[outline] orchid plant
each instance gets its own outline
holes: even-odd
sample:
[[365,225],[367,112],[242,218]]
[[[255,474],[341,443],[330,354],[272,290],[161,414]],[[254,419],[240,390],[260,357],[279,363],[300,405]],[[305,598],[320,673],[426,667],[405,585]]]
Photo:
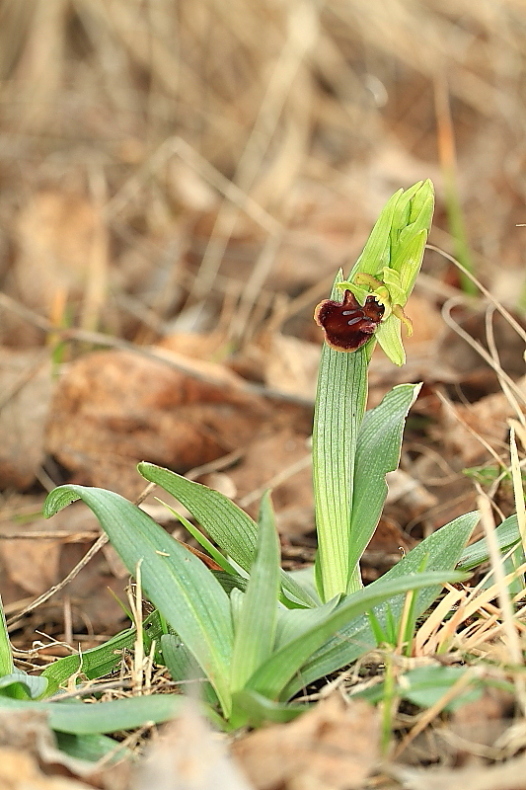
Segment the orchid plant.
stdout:
[[[419,391],[419,384],[398,385],[373,409],[366,411],[368,367],[376,341],[396,365],[405,361],[400,327],[411,327],[405,309],[420,268],[433,208],[433,187],[428,181],[396,193],[386,204],[361,255],[347,278],[338,273],[330,298],[317,307],[316,318],[327,338],[320,365],[313,435],[313,479],[319,548],[314,568],[292,573],[281,570],[279,544],[270,495],[264,495],[257,522],[224,495],[151,463],[139,463],[138,473],[174,496],[192,515],[192,522],[181,515],[179,519],[221,570],[212,570],[137,507],[111,491],[74,485],[62,486],[49,494],[44,511],[48,517],[79,498],[91,508],[131,575],[141,580],[143,593],[155,607],[142,626],[134,626],[100,647],[61,659],[46,669],[37,681],[13,669],[4,621],[0,638],[0,707],[34,707],[49,711],[56,731],[75,734],[77,751],[82,737],[150,720],[161,721],[175,713],[178,697],[169,694],[85,705],[78,701],[60,702],[64,684],[72,683],[82,690],[85,679],[101,677],[118,668],[122,651],[131,649],[139,634],[155,661],[165,664],[175,682],[194,677],[202,680],[202,708],[220,726],[229,729],[270,720],[287,721],[306,708],[294,698],[304,687],[349,664],[386,637],[408,643],[414,622],[437,597],[443,584],[465,578],[456,568],[459,562],[467,569],[487,558],[485,547],[463,549],[478,519],[478,513],[467,513],[426,538],[380,579],[363,588],[359,561],[378,523],[387,495],[386,474],[398,467],[406,416]],[[514,539],[516,529],[502,534],[502,541]]]

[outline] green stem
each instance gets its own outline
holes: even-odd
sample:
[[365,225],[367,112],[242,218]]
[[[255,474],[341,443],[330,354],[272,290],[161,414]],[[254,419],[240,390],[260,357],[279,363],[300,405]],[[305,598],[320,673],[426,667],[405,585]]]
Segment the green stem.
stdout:
[[367,372],[369,355],[365,347],[356,352],[345,354],[325,346],[322,353],[315,410],[313,434],[313,470],[316,519],[318,535],[318,555],[316,565],[316,576],[320,595],[323,600],[329,600],[337,594],[346,593],[351,581],[354,590],[362,586],[358,570],[349,568],[350,514],[352,505],[354,465],[358,431],[364,415],[367,395]]

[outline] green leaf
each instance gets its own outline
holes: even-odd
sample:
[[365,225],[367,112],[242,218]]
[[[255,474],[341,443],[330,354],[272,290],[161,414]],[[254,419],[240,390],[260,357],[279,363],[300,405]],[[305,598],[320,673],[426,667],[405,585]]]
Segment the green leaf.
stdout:
[[[368,355],[365,346],[353,353],[344,353],[334,350],[325,344],[322,351],[318,380],[313,432],[313,478],[318,546],[316,562],[316,577],[321,599],[326,601],[341,593],[345,593],[351,584],[360,586],[359,578],[352,577],[349,565],[350,542],[349,523],[353,493],[352,484],[354,475],[356,443],[366,404]],[[337,290],[335,284],[331,297],[335,296]],[[335,283],[341,277],[338,273]]]
[[388,319],[380,324],[375,335],[377,341],[392,363],[400,367],[406,363],[406,355],[402,340],[402,330],[401,321],[394,315],[390,315]]
[[106,702],[89,703],[65,701],[61,702],[15,700],[10,698],[0,697],[0,710],[26,710],[48,713],[50,729],[68,733],[83,734],[109,733],[139,727],[148,722],[161,723],[172,719],[179,713],[184,702],[184,696],[164,694],[115,700]]
[[133,758],[133,753],[130,749],[105,735],[97,734],[90,734],[78,735],[56,731],[55,735],[58,748],[65,753],[74,758],[89,762],[97,762],[101,759],[110,756],[109,765],[125,758]]
[[449,581],[460,581],[464,577],[453,571],[431,571],[426,573],[410,575],[384,582],[380,585],[372,585],[344,598],[334,611],[326,616],[323,622],[317,624],[275,652],[255,673],[247,683],[247,687],[271,699],[277,699],[285,686],[301,669],[303,665],[327,640],[353,620],[379,603],[393,598],[410,590],[435,587]]
[[36,699],[46,692],[48,682],[46,678],[41,676],[30,676],[21,670],[15,669],[11,674],[0,677],[0,695],[17,699]]
[[391,250],[390,235],[398,203],[403,195],[404,190],[400,189],[388,200],[372,230],[361,254],[353,267],[348,279],[353,280],[356,273],[361,272],[374,275],[384,267],[390,265],[391,257]]
[[223,571],[212,570],[211,573],[219,582],[227,594],[229,595],[233,589],[238,589],[244,592],[246,589],[247,583],[247,579],[237,574],[228,573]]
[[222,587],[201,561],[170,536],[145,513],[117,494],[100,489],[77,486],[64,486],[50,493],[46,500],[44,513],[49,517],[74,499],[81,499],[92,509],[130,573],[134,575],[140,562],[142,586],[145,594],[176,631],[192,653],[215,689],[224,712],[228,716],[231,703],[228,683],[233,637],[229,599]]
[[313,609],[295,610],[280,609],[278,613],[278,621],[276,635],[276,650],[300,636],[311,628],[323,623],[328,615],[334,611],[339,602],[339,597],[335,597],[330,601]]
[[311,597],[315,600],[317,606],[321,605],[321,600],[318,595],[315,578],[315,569],[313,565],[306,565],[288,572],[290,577],[308,592]]
[[412,291],[421,266],[428,234],[429,225],[415,233],[412,228],[407,228],[406,233],[399,244],[396,257],[393,261],[393,268],[400,273],[400,283],[403,293],[402,300],[396,302],[404,307]]
[[[192,655],[176,634],[163,634],[160,640],[160,645],[163,659],[174,681],[181,681],[190,683],[190,689],[194,689],[197,683],[198,692],[195,696],[202,699],[209,705],[216,706],[218,701],[217,697],[210,683],[203,678],[203,671],[198,667]],[[190,695],[194,696],[192,690]]]
[[383,509],[388,490],[385,477],[388,472],[397,469],[400,458],[402,440],[406,417],[419,392],[421,385],[399,385],[389,392],[376,408],[366,413],[360,428],[357,446],[350,529],[352,541],[349,551],[349,562],[352,567],[358,562],[374,533]]
[[[407,575],[417,573],[424,558],[428,556],[428,566],[437,571],[447,571],[455,567],[461,555],[465,545],[479,518],[478,512],[471,512],[463,515],[433,533],[413,549],[396,565],[383,576],[365,589],[373,591],[385,583],[402,579]],[[347,665],[376,646],[376,642],[367,615],[363,615],[345,625],[336,636],[329,640],[304,664],[296,677],[288,683],[281,696],[283,699],[292,697],[297,692],[311,683]],[[374,613],[382,628],[387,629],[387,620],[394,615],[399,620],[406,596],[399,597],[374,607]],[[437,596],[441,586],[419,591],[415,605],[415,611],[420,615],[430,606]]]
[[195,660],[190,652],[181,640],[176,634],[163,634],[160,639],[160,646],[163,660],[170,673],[171,676],[174,681],[186,681],[194,675],[202,674],[195,665]]
[[[386,354],[394,364],[401,365],[405,363],[405,353],[401,338],[401,319],[390,312],[395,304],[404,307],[411,293],[420,269],[433,213],[434,201],[434,190],[430,180],[416,184],[404,192],[398,191],[385,206],[373,231],[374,240],[369,247],[370,238],[346,282],[340,282],[338,286],[350,289],[362,303],[367,293],[372,292],[381,303],[385,304],[387,309],[384,320],[378,328],[375,337]],[[375,287],[373,283],[364,289],[364,275],[374,278],[383,284]]]
[[[145,479],[158,485],[175,497],[183,506],[187,508],[215,542],[242,568],[248,572],[254,559],[257,541],[257,524],[234,503],[222,494],[185,478],[171,471],[143,461],[138,466],[138,470]],[[288,597],[306,606],[316,606],[316,601],[283,571],[281,571],[281,584]]]
[[252,566],[247,588],[236,625],[231,666],[231,688],[233,692],[243,688],[247,680],[272,653],[276,629],[280,582],[280,547],[269,493],[266,492],[261,502],[259,521],[259,538],[255,561]]
[[311,709],[311,705],[275,702],[249,689],[243,689],[235,694],[233,698],[233,703],[235,708],[240,714],[244,714],[243,720],[253,727],[258,727],[267,722],[280,723],[285,723],[294,719],[299,715]]
[[[440,700],[443,695],[470,670],[465,667],[430,666],[426,667],[420,667],[405,673],[403,677],[403,684],[400,684],[399,693],[404,698],[423,708],[430,707]],[[478,689],[472,686],[462,690],[450,703],[445,706],[444,710],[452,711],[481,697],[482,691],[480,683],[473,679]]]
[[[514,514],[503,521],[495,530],[495,536],[497,540],[498,546],[501,552],[506,552],[520,542],[521,537],[516,515]],[[464,570],[471,570],[484,563],[489,561],[489,552],[486,537],[465,548],[458,562],[458,568]]]
[[[395,695],[407,700],[423,708],[429,708],[438,702],[456,682],[471,672],[468,667],[431,665],[426,667],[419,667],[405,673],[396,687]],[[444,706],[444,710],[451,712],[470,702],[477,700],[481,697],[484,685],[480,678],[473,677],[468,686],[459,691],[458,695]],[[369,690],[352,696],[363,698],[374,704],[380,702],[384,699],[384,684],[382,683]],[[510,683],[510,690],[513,694],[513,687]]]
[[203,533],[186,518],[169,505],[158,498],[158,500],[161,504],[174,515],[174,516],[185,528],[189,533],[209,555],[223,570],[227,574],[238,577],[238,574],[232,565],[228,561]]
[[[49,682],[47,691],[48,697],[56,692],[64,682],[80,671],[82,675],[90,679],[100,678],[110,673],[121,663],[123,651],[132,649],[137,637],[135,628],[130,628],[118,634],[103,644],[85,651],[81,654],[67,656],[56,661],[45,669],[42,674]],[[158,612],[156,611],[149,615],[143,624],[143,640],[145,651],[149,651],[153,640],[158,640],[163,632],[161,621]]]

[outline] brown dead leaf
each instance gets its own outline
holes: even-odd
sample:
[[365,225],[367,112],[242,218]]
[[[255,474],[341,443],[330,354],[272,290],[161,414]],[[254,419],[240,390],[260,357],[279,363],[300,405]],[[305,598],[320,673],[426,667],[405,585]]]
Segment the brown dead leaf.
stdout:
[[6,571],[11,580],[20,586],[25,592],[36,596],[42,593],[57,582],[61,543],[53,540],[37,540],[16,539],[14,540],[1,540],[0,545],[0,555],[5,566]]
[[450,744],[454,748],[457,759],[459,754],[477,754],[477,747],[481,745],[490,747],[495,745],[500,737],[509,727],[515,709],[515,701],[511,693],[502,689],[489,687],[485,689],[481,697],[456,709],[444,734]]
[[[2,580],[2,598],[5,605],[12,605],[26,598],[29,593],[33,597],[39,595],[64,578],[83,557],[100,533],[98,521],[89,509],[81,501],[56,514],[51,520],[40,518],[29,524],[15,526],[8,523],[3,525],[0,542],[0,576]],[[54,610],[58,623],[63,621],[63,601],[66,596],[71,606],[72,623],[74,631],[84,629],[89,622],[89,627],[104,633],[113,633],[122,627],[124,614],[114,595],[125,601],[125,589],[130,574],[122,572],[122,564],[114,556],[111,547],[107,546],[93,558],[63,590],[52,597],[47,606]],[[24,538],[9,539],[9,534],[24,534]],[[46,539],[36,537],[41,531],[51,535]]]
[[22,751],[6,747],[0,747],[0,787],[4,790],[89,790],[93,787],[77,780],[58,776],[47,776],[39,768],[35,759]]
[[438,501],[437,497],[430,493],[420,481],[413,477],[402,469],[398,469],[387,473],[386,480],[388,484],[387,504],[392,504],[396,503],[404,508],[407,514],[407,521],[410,521],[436,505]]
[[184,358],[185,367],[207,377],[206,381],[170,367],[163,362],[122,351],[93,352],[71,364],[59,383],[53,403],[47,433],[47,450],[72,472],[76,472],[85,483],[113,489],[132,498],[145,486],[133,468],[139,460],[147,460],[182,472],[215,459],[243,445],[256,433],[271,412],[262,399],[243,390],[234,374],[218,365]]
[[47,311],[58,288],[65,289],[72,295],[78,294],[85,284],[85,280],[90,262],[90,255],[98,219],[97,220],[95,205],[78,192],[55,191],[50,189],[33,194],[31,201],[24,205],[17,218],[17,235],[19,247],[19,256],[16,267],[16,278],[18,294],[26,304]]
[[276,725],[251,733],[232,744],[232,752],[257,790],[319,790],[329,788],[333,790],[350,790],[361,787],[379,760],[379,716],[376,710],[363,701],[346,702],[336,693],[291,723],[284,725]]
[[456,709],[452,716],[452,723],[455,730],[459,727],[465,728],[481,721],[498,720],[512,716],[515,705],[515,700],[513,696],[509,691],[499,688],[487,687],[479,698],[471,702],[467,703]]
[[62,777],[48,777],[42,772],[41,767],[49,772],[51,765],[56,769],[59,765],[77,776],[86,777],[93,774],[93,764],[70,756],[58,748],[55,736],[48,726],[46,713],[32,710],[1,710],[0,715],[0,787],[4,790],[56,790],[80,790],[88,787],[84,783]]
[[[484,445],[484,441],[500,453],[509,429],[507,421],[510,417],[515,416],[515,412],[504,392],[500,392],[484,397],[475,403],[469,405],[459,404],[443,404],[440,435],[450,453],[459,459],[464,466],[471,466],[487,457],[488,452]],[[526,393],[526,378],[516,383],[522,391]]]
[[179,332],[167,335],[157,344],[156,349],[164,349],[174,354],[183,356],[183,358],[191,358],[194,362],[196,359],[207,360],[213,360],[225,349],[226,339],[224,332],[217,331],[205,334],[194,332]]
[[434,352],[438,346],[439,341],[445,330],[444,323],[439,310],[429,297],[413,293],[404,309],[413,324],[413,333],[409,336],[403,329],[403,341],[409,358],[417,354],[423,345],[427,346],[428,351]]
[[316,392],[318,370],[320,361],[321,349],[319,345],[278,333],[274,333],[266,345],[265,352],[264,375],[267,386],[273,389],[307,398],[314,399]]
[[[7,277],[5,285],[6,292],[41,314],[48,315],[57,296],[73,304],[87,298],[86,283],[93,276],[95,257],[100,251],[100,237],[106,232],[99,205],[85,196],[79,186],[71,184],[69,188],[53,189],[43,189],[33,194],[23,205],[15,219],[15,234],[16,260]],[[20,345],[41,344],[42,333],[13,314],[5,315],[2,328],[5,343]]]
[[49,356],[47,352],[43,356],[42,351],[14,351],[4,348],[0,350],[0,391],[2,395],[0,409],[0,434],[2,438],[0,445],[0,488],[14,487],[18,489],[24,489],[31,485],[44,457],[44,432],[53,386]]
[[238,491],[237,502],[255,517],[260,497],[267,488],[272,488],[272,498],[276,514],[278,530],[285,535],[297,535],[306,534],[313,530],[313,499],[310,454],[306,435],[298,433],[291,428],[284,428],[266,436],[255,439],[247,448],[242,464],[230,470],[228,475]]
[[139,769],[137,779],[133,786],[137,790],[216,790],[250,790],[250,786],[240,773],[237,767],[228,756],[218,735],[213,733],[197,711],[194,703],[188,700],[180,716],[165,727],[161,736],[153,745]]
[[526,790],[526,756],[522,756],[497,765],[471,766],[465,768],[447,769],[417,769],[401,767],[390,767],[389,771],[408,790]]

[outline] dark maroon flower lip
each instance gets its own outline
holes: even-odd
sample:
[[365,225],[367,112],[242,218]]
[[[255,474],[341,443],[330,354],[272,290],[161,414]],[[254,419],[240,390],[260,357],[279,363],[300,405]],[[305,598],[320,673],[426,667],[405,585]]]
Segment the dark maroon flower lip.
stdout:
[[360,305],[350,290],[344,292],[343,302],[332,300],[323,300],[316,308],[314,315],[315,320],[324,331],[326,342],[333,348],[340,351],[352,352],[357,350],[369,340],[381,322],[385,311],[384,305],[378,302],[373,295],[367,297],[364,306]]

